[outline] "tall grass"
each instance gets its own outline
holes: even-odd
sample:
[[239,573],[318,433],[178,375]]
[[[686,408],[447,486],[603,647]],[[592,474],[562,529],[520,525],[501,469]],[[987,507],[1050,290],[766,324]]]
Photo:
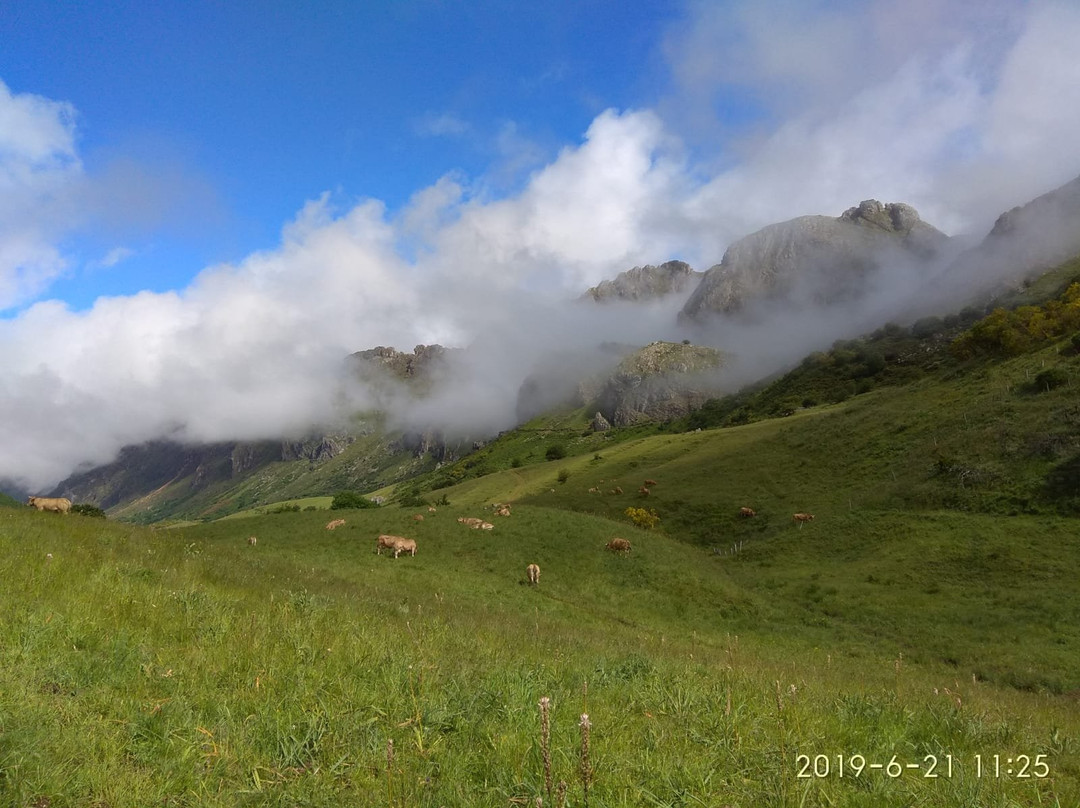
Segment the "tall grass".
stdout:
[[[696,550],[664,537],[634,532],[634,556],[617,559],[601,549],[615,526],[601,519],[520,507],[489,536],[460,526],[453,508],[411,526],[397,509],[349,516],[347,526],[329,535],[319,514],[283,514],[182,530],[158,531],[18,511],[0,514],[0,805],[432,805],[583,804],[598,805],[1076,805],[1080,799],[1077,711],[1067,697],[1013,690],[907,654],[898,672],[892,641],[771,631],[766,608]],[[799,755],[864,755],[869,762],[952,754],[957,762],[954,777],[797,777]],[[1047,754],[1053,776],[1039,780],[973,778],[973,755]],[[374,536],[411,529],[421,547],[415,559],[374,556]],[[550,698],[549,777],[535,712],[542,695]],[[545,587],[525,587],[519,575],[526,558],[542,559]]]

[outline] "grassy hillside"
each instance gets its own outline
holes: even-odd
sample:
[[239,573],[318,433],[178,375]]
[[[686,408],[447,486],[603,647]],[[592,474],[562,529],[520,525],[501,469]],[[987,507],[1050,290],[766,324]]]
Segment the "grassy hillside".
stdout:
[[[997,655],[1029,627],[991,625],[966,598],[962,559],[931,558],[885,515],[868,520],[877,551],[858,553],[849,533],[855,524],[817,522],[728,558],[594,515],[520,505],[490,533],[470,530],[454,518],[482,511],[462,505],[412,520],[413,511],[396,508],[349,512],[346,527],[326,532],[327,513],[286,513],[165,531],[16,510],[0,517],[0,780],[0,803],[14,805],[271,805],[531,805],[547,793],[538,701],[551,697],[551,786],[566,780],[571,805],[583,805],[581,713],[588,713],[589,805],[993,806],[1076,805],[1080,800],[1080,718],[1073,698],[994,684],[968,665],[940,663],[895,641],[922,633],[919,610],[931,596],[960,610],[952,637],[1007,668],[1042,665],[1043,656]],[[416,537],[419,553],[397,559],[373,554],[375,534],[385,531]],[[867,579],[850,579],[826,559],[871,569],[893,602],[861,595]],[[932,596],[909,578],[915,559],[952,571]],[[1050,770],[1045,778],[1007,777],[1005,757],[1024,754]],[[844,615],[873,605],[885,631],[852,632]],[[1056,573],[1048,563],[1002,570],[1018,588]],[[922,533],[947,545],[959,526],[945,517],[927,520]],[[613,534],[631,538],[633,553],[619,558],[601,548]],[[1028,517],[1026,529],[1034,546],[1052,537],[1051,527]],[[1074,598],[1058,602],[1060,629],[1077,625]],[[874,763],[920,764],[897,776],[858,765]],[[829,755],[830,776],[805,778],[817,755]],[[539,588],[524,585],[524,566],[533,561],[543,567]],[[1076,635],[1066,633],[1059,653],[1077,661]],[[1037,598],[1030,585],[1009,597]],[[836,754],[844,757],[845,777],[838,776]],[[989,776],[997,753],[1002,776]]]

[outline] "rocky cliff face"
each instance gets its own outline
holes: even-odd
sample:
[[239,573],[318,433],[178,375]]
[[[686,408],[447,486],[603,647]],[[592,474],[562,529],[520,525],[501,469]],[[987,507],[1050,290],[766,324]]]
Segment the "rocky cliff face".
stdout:
[[695,271],[683,261],[670,261],[658,266],[650,265],[636,267],[619,274],[614,280],[606,280],[588,290],[583,297],[598,302],[605,302],[617,300],[637,302],[658,299],[674,294],[687,294],[703,279],[704,273]]
[[698,408],[710,397],[716,394],[715,373],[724,363],[724,356],[720,351],[707,347],[661,341],[653,343],[624,358],[602,385],[597,401],[598,410],[614,426],[625,426],[644,421],[664,421],[683,416]]
[[371,349],[357,352],[351,355],[355,370],[363,375],[369,375],[373,372],[383,372],[399,379],[406,380],[429,378],[444,365],[452,350],[437,344],[427,345],[416,345],[411,354],[398,351],[394,348],[381,346]]
[[806,216],[769,226],[730,245],[719,265],[710,268],[684,307],[680,317],[691,320],[712,313],[737,311],[753,300],[785,298],[795,293],[820,305],[860,297],[870,276],[893,261],[927,261],[945,246],[949,238],[920,219],[913,207],[900,203],[883,204],[875,200],[866,200],[837,217]]

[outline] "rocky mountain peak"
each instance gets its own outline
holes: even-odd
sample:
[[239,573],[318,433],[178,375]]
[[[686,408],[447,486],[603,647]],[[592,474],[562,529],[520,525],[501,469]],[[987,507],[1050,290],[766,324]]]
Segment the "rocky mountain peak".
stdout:
[[658,266],[654,265],[638,266],[621,273],[612,280],[605,280],[596,286],[589,289],[582,297],[591,299],[597,302],[606,302],[614,300],[635,301],[658,299],[668,295],[689,292],[703,277],[705,273],[695,271],[684,261],[672,260]]
[[720,264],[709,269],[681,312],[682,319],[694,319],[711,312],[733,312],[754,300],[786,298],[799,286],[801,299],[823,304],[860,297],[870,276],[893,260],[927,261],[949,241],[947,236],[921,220],[915,208],[903,203],[882,203],[871,198],[845,211],[840,217],[805,216],[768,226],[729,245]]

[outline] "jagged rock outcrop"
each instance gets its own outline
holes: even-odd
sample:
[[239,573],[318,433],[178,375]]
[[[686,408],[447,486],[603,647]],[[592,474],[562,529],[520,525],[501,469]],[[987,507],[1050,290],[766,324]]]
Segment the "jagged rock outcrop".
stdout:
[[715,373],[725,362],[724,354],[713,348],[661,341],[655,342],[624,358],[603,384],[597,402],[599,410],[608,421],[616,426],[624,426],[647,420],[665,421],[680,417],[699,407],[717,392]]
[[429,377],[444,364],[453,349],[448,349],[438,344],[426,345],[416,345],[411,354],[399,351],[392,347],[381,346],[353,353],[350,357],[357,371],[366,376],[371,370],[382,371],[398,379],[407,380]]
[[597,411],[594,416],[589,427],[595,432],[607,431],[612,428],[609,421],[605,418],[601,412]]
[[298,460],[306,460],[313,464],[331,459],[339,454],[355,441],[355,436],[344,434],[314,436],[299,440],[290,440],[282,441],[280,460],[287,462]]
[[694,319],[710,313],[737,311],[753,300],[793,297],[800,303],[828,304],[860,297],[872,274],[896,261],[928,261],[947,245],[948,237],[920,219],[914,208],[902,203],[883,204],[875,200],[866,200],[837,217],[805,216],[766,227],[735,242],[728,248],[720,264],[709,269],[681,312],[680,319]]
[[614,280],[605,280],[585,293],[583,297],[599,302],[618,300],[631,301],[655,300],[673,294],[687,294],[704,278],[704,273],[695,271],[687,263],[675,260],[666,262],[658,266],[650,265],[636,267],[621,273]]

